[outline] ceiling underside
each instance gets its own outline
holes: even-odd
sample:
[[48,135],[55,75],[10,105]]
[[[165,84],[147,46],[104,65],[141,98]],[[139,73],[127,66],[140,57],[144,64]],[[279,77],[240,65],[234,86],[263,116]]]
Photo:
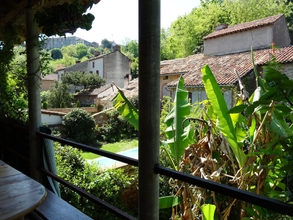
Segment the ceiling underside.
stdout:
[[[5,26],[9,25],[13,25],[16,28],[22,31],[18,31],[21,36],[18,37],[24,38],[25,36],[25,10],[27,7],[31,7],[36,11],[42,11],[53,6],[60,5],[64,4],[65,2],[70,3],[78,1],[76,0],[1,0],[0,3],[0,32],[1,32],[5,31]],[[77,0],[81,2],[93,1],[95,5],[96,4],[101,0]]]

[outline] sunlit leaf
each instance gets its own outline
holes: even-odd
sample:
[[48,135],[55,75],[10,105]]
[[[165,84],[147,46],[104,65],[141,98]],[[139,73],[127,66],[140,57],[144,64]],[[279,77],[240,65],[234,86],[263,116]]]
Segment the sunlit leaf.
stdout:
[[244,166],[246,160],[246,156],[240,147],[238,146],[236,134],[233,125],[225,100],[220,88],[209,67],[207,65],[202,68],[202,78],[203,82],[206,92],[208,98],[211,103],[212,108],[217,117],[218,122],[217,126],[226,138],[238,162],[240,167]]
[[118,88],[118,92],[114,98],[112,99],[113,103],[113,107],[117,109],[121,115],[123,117],[138,130],[138,111],[124,95],[122,91]]
[[166,130],[167,139],[167,143],[170,147],[172,156],[174,157],[178,167],[179,165],[179,161],[184,152],[184,149],[191,143],[192,131],[189,125],[189,120],[184,123],[185,129],[181,126],[186,116],[190,115],[190,104],[188,101],[188,92],[184,86],[184,80],[182,76],[179,79],[175,95],[174,104],[173,108],[167,116],[165,120],[166,125],[168,126]]
[[174,196],[167,196],[163,197],[160,197],[159,200],[159,209],[162,209],[169,208],[173,207],[182,203],[182,197]]
[[214,215],[216,208],[216,206],[212,204],[205,204],[201,206],[202,216],[203,214],[203,220],[214,220]]

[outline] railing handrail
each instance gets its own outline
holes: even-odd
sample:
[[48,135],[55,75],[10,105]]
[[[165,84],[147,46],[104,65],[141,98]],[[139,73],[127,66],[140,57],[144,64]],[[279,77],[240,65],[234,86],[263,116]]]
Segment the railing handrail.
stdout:
[[[223,184],[221,184],[208,180],[181,172],[180,172],[158,165],[154,167],[154,172],[177,179],[190,184],[196,185],[203,188],[208,189],[240,200],[272,210],[285,215],[293,216],[293,205],[288,204],[280,201],[263,196],[243,190],[230,186]],[[107,157],[122,162],[127,163],[134,166],[138,167],[138,160],[132,158],[98,149],[94,147],[87,145],[78,143],[54,136],[40,132],[37,132],[37,134],[44,138],[46,138],[57,141],[62,144],[66,144],[71,146]]]
[[63,145],[69,145],[76,148],[100,155],[125,163],[138,167],[138,160],[133,158],[128,157],[123,155],[119,155],[111,152],[99,149],[96,147],[91,146],[79,143],[62,138],[57,137],[41,132],[37,132],[37,134],[44,138],[48,138],[48,139],[56,141],[62,144]]
[[136,218],[122,211],[116,207],[108,203],[88,192],[80,188],[61,178],[55,174],[45,169],[41,168],[39,168],[40,171],[44,173],[48,176],[59,182],[65,186],[76,192],[82,196],[99,205],[105,209],[121,219],[130,220],[136,220]]

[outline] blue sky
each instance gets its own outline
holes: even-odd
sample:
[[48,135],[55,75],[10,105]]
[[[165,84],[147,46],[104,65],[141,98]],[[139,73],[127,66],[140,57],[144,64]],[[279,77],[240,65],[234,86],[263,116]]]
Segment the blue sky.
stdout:
[[[101,0],[98,4],[93,6],[93,7],[89,12],[95,15],[95,19],[93,23],[91,31],[87,31],[80,29],[73,35],[82,38],[91,42],[94,41],[100,43],[102,39],[114,40],[117,43],[122,45],[125,39],[136,40],[138,39],[138,0]],[[171,23],[177,19],[180,16],[190,13],[192,9],[200,5],[200,0],[161,0],[161,27],[166,28],[170,27]]]

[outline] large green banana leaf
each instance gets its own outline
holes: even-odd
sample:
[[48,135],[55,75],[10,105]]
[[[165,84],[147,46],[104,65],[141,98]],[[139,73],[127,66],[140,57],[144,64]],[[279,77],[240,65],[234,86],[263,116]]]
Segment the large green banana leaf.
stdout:
[[117,109],[121,115],[123,117],[138,130],[138,118],[139,116],[138,111],[124,95],[123,91],[121,91],[118,87],[118,92],[116,95],[112,100],[113,104],[113,107]]
[[184,149],[191,143],[192,137],[192,131],[188,121],[185,122],[184,126],[186,126],[184,131],[182,123],[186,117],[190,114],[190,104],[188,101],[188,92],[184,86],[184,80],[182,76],[180,76],[177,87],[174,102],[174,106],[170,112],[167,116],[165,120],[166,125],[168,126],[166,130],[167,139],[167,143],[170,148],[172,156],[175,158],[176,164],[179,168],[179,161],[184,152]]
[[202,73],[202,78],[206,93],[209,101],[210,101],[213,111],[217,117],[217,122],[218,122],[217,126],[222,133],[226,138],[237,160],[240,167],[243,167],[246,161],[246,156],[244,152],[239,148],[237,140],[236,132],[227,107],[224,97],[220,88],[215,78],[208,65],[206,65],[201,69]]

